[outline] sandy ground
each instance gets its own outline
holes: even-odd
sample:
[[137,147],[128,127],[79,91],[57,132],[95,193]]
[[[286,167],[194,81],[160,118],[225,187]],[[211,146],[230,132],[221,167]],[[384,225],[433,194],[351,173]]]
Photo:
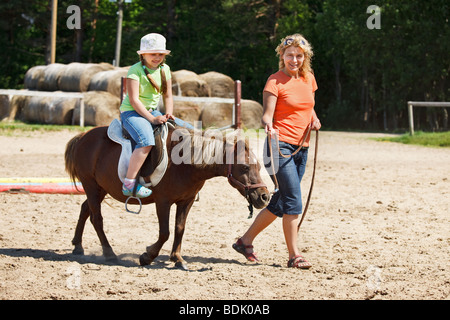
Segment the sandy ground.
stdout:
[[[139,266],[138,256],[157,239],[158,227],[154,204],[145,207],[140,215],[126,214],[123,204],[110,199],[103,206],[105,231],[121,263],[113,265],[105,263],[97,236],[89,221],[86,226],[83,241],[86,253],[84,257],[72,255],[71,241],[84,195],[0,194],[0,299],[238,299],[292,300],[297,299],[450,299],[450,226],[449,222],[450,150],[377,142],[370,139],[375,134],[321,132],[317,173],[310,209],[300,232],[299,243],[304,255],[314,265],[309,271],[286,268],[287,254],[281,227],[281,219],[277,220],[256,239],[254,244],[261,263],[249,263],[230,246],[247,228],[252,221],[247,219],[248,212],[245,199],[222,178],[215,178],[208,181],[188,217],[182,252],[189,265],[190,271],[177,270],[168,259],[173,239],[172,235],[153,264],[146,267]],[[65,177],[63,154],[67,141],[76,133],[64,131],[55,133],[17,133],[12,136],[0,136],[0,177]],[[303,184],[304,194],[309,188],[313,155],[311,151],[309,165]],[[263,168],[262,175],[271,190],[273,185]],[[255,151],[261,155],[260,144]]]

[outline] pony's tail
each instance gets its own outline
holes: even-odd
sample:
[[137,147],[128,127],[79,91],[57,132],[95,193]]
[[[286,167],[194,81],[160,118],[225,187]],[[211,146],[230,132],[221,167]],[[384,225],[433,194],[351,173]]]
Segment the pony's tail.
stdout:
[[77,172],[75,167],[74,154],[76,146],[79,140],[80,140],[84,133],[81,133],[74,137],[67,143],[65,153],[65,169],[73,183],[77,191],[79,191],[76,184],[76,181],[78,178]]

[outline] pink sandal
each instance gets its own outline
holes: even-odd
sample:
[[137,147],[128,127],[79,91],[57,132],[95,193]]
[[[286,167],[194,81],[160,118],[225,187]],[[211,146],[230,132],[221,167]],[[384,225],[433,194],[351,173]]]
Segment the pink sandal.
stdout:
[[255,254],[252,252],[253,253],[249,253],[245,250],[248,249],[253,249],[253,245],[244,245],[241,239],[239,238],[236,243],[235,243],[231,246],[239,253],[243,254],[247,259],[248,260],[254,262],[259,261]]

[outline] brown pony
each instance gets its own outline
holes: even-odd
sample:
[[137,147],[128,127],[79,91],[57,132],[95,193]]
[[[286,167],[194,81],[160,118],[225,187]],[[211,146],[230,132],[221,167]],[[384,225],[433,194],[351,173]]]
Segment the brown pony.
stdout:
[[[155,203],[159,224],[159,238],[154,244],[146,248],[146,252],[140,256],[140,265],[149,265],[159,254],[160,250],[169,237],[169,217],[172,204],[177,204],[176,214],[175,235],[170,260],[174,261],[176,266],[186,269],[186,263],[180,253],[187,215],[198,193],[207,179],[220,176],[228,177],[228,182],[246,198],[250,204],[258,208],[264,207],[268,202],[270,195],[259,174],[260,166],[245,140],[239,139],[235,131],[231,144],[229,137],[209,137],[202,133],[180,129],[170,128],[167,139],[167,147],[169,159],[167,170],[160,182],[152,188],[153,192],[149,197],[142,199],[142,204]],[[107,135],[107,127],[97,127],[85,133],[77,135],[68,142],[65,153],[65,168],[74,182],[76,178],[82,183],[87,199],[82,205],[72,244],[75,246],[73,253],[83,255],[82,235],[87,218],[89,217],[101,242],[103,254],[107,261],[117,261],[117,257],[111,248],[103,229],[103,219],[101,213],[101,203],[107,194],[119,201],[125,203],[127,199],[121,192],[122,184],[118,176],[118,162],[122,146],[110,140]],[[133,198],[130,203],[138,203]],[[199,162],[198,154],[203,156]],[[180,155],[183,160],[180,164]]]

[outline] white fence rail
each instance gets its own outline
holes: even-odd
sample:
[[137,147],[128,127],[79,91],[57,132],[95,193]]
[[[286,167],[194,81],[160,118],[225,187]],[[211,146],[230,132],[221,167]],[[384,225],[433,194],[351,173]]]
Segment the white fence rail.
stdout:
[[408,111],[409,125],[410,135],[414,135],[414,122],[413,111],[413,107],[450,107],[450,102],[426,102],[408,101]]

